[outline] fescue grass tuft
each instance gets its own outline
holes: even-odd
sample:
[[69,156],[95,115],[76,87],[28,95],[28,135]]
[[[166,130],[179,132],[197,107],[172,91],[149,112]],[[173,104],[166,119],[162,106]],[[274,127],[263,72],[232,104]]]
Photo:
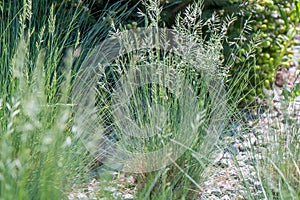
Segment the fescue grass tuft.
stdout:
[[[96,33],[100,41],[108,33],[99,31],[107,24],[107,20],[99,20],[96,24],[100,29],[94,29],[89,33],[83,29],[87,22],[85,17],[88,13],[88,8],[81,5],[76,5],[68,1],[57,2],[44,0],[36,1],[24,0],[26,1],[5,1],[0,3],[0,65],[1,69],[0,88],[0,199],[66,199],[73,184],[77,184],[89,178],[90,168],[94,161],[80,140],[71,133],[72,121],[72,113],[73,105],[70,96],[75,65],[75,52],[81,46],[87,47],[93,44],[87,44],[83,38]],[[114,7],[112,11],[124,10],[123,6],[118,10]],[[120,18],[124,17],[127,13],[121,13]]]

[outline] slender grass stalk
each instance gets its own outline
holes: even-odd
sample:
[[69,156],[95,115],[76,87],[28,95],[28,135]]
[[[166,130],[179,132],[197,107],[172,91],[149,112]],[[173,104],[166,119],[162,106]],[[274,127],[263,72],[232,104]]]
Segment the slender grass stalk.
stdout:
[[[86,24],[86,16],[88,8],[84,8],[80,5],[75,6],[69,1],[58,2],[53,0],[32,1],[26,0],[22,1],[0,1],[0,68],[1,72],[0,83],[0,193],[0,199],[66,199],[73,184],[77,184],[89,178],[89,169],[93,164],[94,160],[80,140],[71,133],[72,122],[72,104],[70,97],[74,72],[74,48],[78,48],[82,41],[80,32]],[[96,23],[100,27],[92,34],[98,34],[99,39],[104,38],[106,33],[99,30],[108,23],[100,20]],[[125,17],[127,12],[123,11],[119,18]],[[92,46],[86,42],[85,47]]]
[[[86,143],[93,147],[95,140],[99,140],[103,147],[103,151],[93,151],[105,164],[105,159],[115,158],[122,165],[127,159],[126,152],[132,152],[132,162],[138,173],[137,177],[138,185],[138,198],[151,199],[193,199],[198,195],[203,171],[211,162],[210,158],[215,146],[210,141],[217,141],[222,133],[227,131],[226,127],[233,116],[240,97],[230,96],[232,87],[237,87],[241,79],[238,75],[229,87],[229,92],[225,92],[221,97],[220,85],[224,84],[234,57],[224,66],[222,62],[222,44],[226,38],[227,29],[235,18],[227,18],[226,22],[221,22],[217,15],[206,21],[201,20],[202,0],[187,7],[183,15],[179,15],[172,30],[178,35],[183,36],[174,39],[179,45],[171,52],[161,51],[160,37],[166,37],[163,31],[158,34],[161,9],[158,1],[150,0],[144,2],[147,12],[139,14],[145,18],[146,24],[145,31],[152,30],[154,34],[144,38],[140,45],[144,47],[154,47],[146,50],[132,47],[137,44],[131,42],[138,38],[138,37],[122,40],[125,51],[130,52],[111,61],[109,56],[115,53],[110,45],[104,47],[112,49],[111,54],[101,54],[101,58],[96,57],[100,55],[97,49],[89,55],[86,63],[90,66],[79,71],[78,82],[76,89],[80,91],[76,100],[84,98],[90,94],[82,88],[96,88],[96,92],[97,101],[83,101],[85,106],[75,121],[79,134],[89,133],[85,137]],[[156,152],[172,142],[185,150],[178,159],[174,160],[162,171],[151,171],[147,173],[141,173],[140,169],[145,169],[149,165],[142,158],[135,160],[134,154]],[[107,139],[106,142],[113,141],[116,149],[123,149],[115,155],[114,148],[107,150],[99,137],[98,132],[102,132]],[[190,84],[192,90],[196,95],[195,105],[192,98],[182,91],[182,84]],[[160,81],[154,83],[142,82],[147,76],[142,73],[147,67],[149,76]],[[249,46],[250,50],[247,55],[251,58],[253,50],[259,41],[254,40]],[[195,130],[196,135],[188,146],[183,142],[189,138]],[[211,33],[209,37],[203,37],[203,27],[207,28]],[[119,33],[127,31],[116,29],[117,34],[112,34],[113,38],[120,37]],[[92,73],[86,72],[87,68],[100,76],[94,78]],[[229,109],[225,106],[228,102],[227,96],[231,100]],[[112,63],[102,63],[103,57]],[[152,156],[152,164],[156,164],[156,158]],[[144,133],[145,137],[139,137],[138,133]],[[173,90],[168,88],[169,84],[174,86]],[[197,115],[192,114],[194,110],[198,110]],[[235,40],[241,41],[242,35]],[[183,120],[187,124],[182,124],[179,120]],[[180,135],[182,140],[175,139]],[[169,46],[167,40],[164,45]],[[167,151],[161,154],[168,155]],[[185,45],[180,45],[183,40]],[[156,70],[151,70],[154,65]],[[156,41],[153,46],[152,41]],[[141,79],[142,84],[138,84]],[[221,114],[226,111],[226,115]],[[247,80],[243,80],[246,84]]]

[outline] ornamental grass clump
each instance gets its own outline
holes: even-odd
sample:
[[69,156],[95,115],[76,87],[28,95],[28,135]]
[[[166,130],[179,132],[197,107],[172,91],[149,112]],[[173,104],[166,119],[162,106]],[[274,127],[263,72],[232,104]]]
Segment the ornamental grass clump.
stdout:
[[[85,24],[86,9],[80,6],[68,7],[68,1],[62,1],[59,5],[53,1],[24,1],[0,1],[0,68],[1,73],[0,82],[0,199],[66,199],[73,185],[88,179],[93,159],[80,140],[71,133],[72,119],[72,104],[70,96],[74,64],[74,50],[79,48],[80,40],[80,30]],[[103,20],[96,23],[100,29],[107,25],[107,21]],[[105,33],[98,30],[98,37],[104,37]]]
[[[226,35],[228,28],[236,18],[227,17],[223,22],[216,14],[206,21],[201,20],[202,6],[202,0],[187,7],[185,13],[176,17],[176,23],[172,29],[167,29],[159,24],[162,9],[158,0],[143,1],[147,11],[138,13],[144,19],[146,26],[142,28],[129,30],[117,28],[111,33],[109,38],[101,42],[95,48],[90,50],[79,68],[72,94],[75,106],[74,127],[74,133],[81,138],[91,153],[105,166],[132,174],[137,174],[138,189],[137,196],[144,199],[169,199],[194,198],[201,189],[201,174],[212,160],[211,155],[221,134],[225,133],[230,119],[234,117],[235,110],[240,97],[233,96],[232,86],[226,89],[225,84],[229,69],[235,61],[234,55],[224,65],[222,57],[222,43],[228,39]],[[233,84],[244,88],[248,81],[237,75]],[[249,45],[248,59],[252,58],[253,48],[259,43],[256,37]],[[248,31],[244,30],[239,37],[233,40],[241,42],[243,36]],[[231,42],[231,48],[237,48],[236,42]],[[203,32],[204,26],[209,34],[204,36]],[[244,29],[250,28],[245,24]]]

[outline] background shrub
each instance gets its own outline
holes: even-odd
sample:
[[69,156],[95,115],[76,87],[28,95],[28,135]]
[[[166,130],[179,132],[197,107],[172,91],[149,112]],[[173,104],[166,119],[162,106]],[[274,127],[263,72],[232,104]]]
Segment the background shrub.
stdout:
[[[228,16],[235,15],[239,18],[230,29],[228,36],[228,41],[224,43],[224,51],[225,63],[227,62],[226,58],[230,57],[233,52],[230,51],[230,45],[245,27],[243,25],[248,24],[249,28],[245,29],[246,33],[243,41],[244,45],[238,42],[238,55],[235,59],[230,70],[231,75],[228,79],[228,83],[236,79],[237,74],[241,73],[250,72],[250,76],[246,75],[240,80],[241,84],[236,86],[236,91],[240,91],[235,95],[240,96],[240,105],[254,103],[257,97],[264,98],[263,88],[270,89],[273,85],[276,70],[280,68],[286,68],[294,64],[292,46],[295,43],[294,38],[298,21],[296,13],[297,8],[297,1],[293,0],[261,0],[257,1],[253,0],[248,1],[238,0],[227,0],[223,1],[215,0],[204,0],[202,17],[204,20],[210,18],[214,13],[222,16],[223,20]],[[197,1],[193,0],[162,0],[160,2],[163,7],[160,23],[172,27],[175,21],[175,15],[181,12],[190,4]],[[123,22],[128,28],[132,28],[145,25],[145,21],[138,16],[138,9],[145,11],[143,4],[135,0],[129,1],[133,5],[137,4],[137,9],[133,10],[127,21]],[[261,43],[254,51],[255,57],[249,58],[248,55],[249,48],[246,41],[255,37],[260,37]],[[104,1],[98,1],[95,5],[99,8],[104,6]],[[203,37],[210,37],[207,32]],[[121,1],[110,1],[113,2],[123,2]]]

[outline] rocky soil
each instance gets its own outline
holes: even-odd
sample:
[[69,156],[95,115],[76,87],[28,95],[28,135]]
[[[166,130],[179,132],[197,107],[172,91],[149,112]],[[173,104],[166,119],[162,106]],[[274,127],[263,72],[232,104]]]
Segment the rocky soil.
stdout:
[[[277,71],[276,81],[272,90],[265,90],[267,97],[265,104],[267,109],[262,113],[255,113],[258,118],[248,121],[249,131],[241,131],[237,130],[234,136],[225,138],[228,147],[223,151],[216,153],[216,158],[214,164],[205,171],[206,177],[206,181],[202,184],[203,190],[198,196],[198,200],[210,199],[211,200],[220,200],[249,199],[247,195],[252,194],[254,198],[258,199],[262,192],[261,187],[254,164],[253,159],[261,159],[268,148],[271,148],[276,142],[275,132],[283,132],[297,124],[300,125],[300,96],[296,97],[293,101],[289,102],[284,98],[283,89],[292,90],[295,84],[300,82],[300,72],[295,65],[287,69],[281,69]],[[300,133],[299,135],[299,143],[300,141]]]

